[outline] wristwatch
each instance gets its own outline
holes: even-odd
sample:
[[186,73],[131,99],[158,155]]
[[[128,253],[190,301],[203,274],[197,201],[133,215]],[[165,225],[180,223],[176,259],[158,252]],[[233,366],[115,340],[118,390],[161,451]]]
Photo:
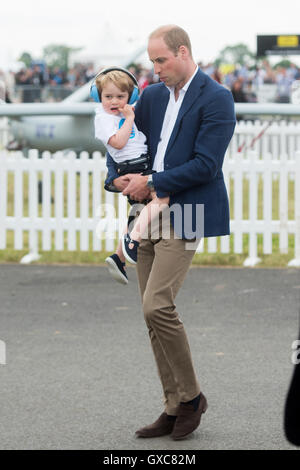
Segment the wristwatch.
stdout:
[[151,190],[149,191],[153,191],[155,190],[153,181],[152,176],[152,175],[151,173],[148,177],[147,183],[146,186]]

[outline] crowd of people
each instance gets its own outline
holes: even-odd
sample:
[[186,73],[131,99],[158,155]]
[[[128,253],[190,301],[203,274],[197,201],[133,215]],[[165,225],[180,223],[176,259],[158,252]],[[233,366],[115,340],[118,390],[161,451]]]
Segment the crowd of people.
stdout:
[[[43,64],[34,64],[30,67],[25,67],[18,71],[5,73],[0,71],[0,99],[9,102],[25,102],[60,101],[77,88],[88,82],[95,76],[96,72],[93,64],[77,64],[66,72],[56,67],[51,70]],[[280,66],[272,67],[268,61],[264,60],[260,66],[250,68],[246,65],[240,66],[226,66],[216,67],[213,63],[205,64],[199,62],[198,64],[204,72],[215,80],[231,90],[235,102],[255,102],[260,101],[259,92],[261,85],[272,85],[270,88],[273,94],[269,100],[284,103],[290,103],[292,83],[296,80],[300,80],[300,68],[292,63],[287,67]],[[128,68],[137,78],[141,91],[150,84],[155,83],[158,79],[151,70],[138,64]]]
[[[0,70],[0,98],[8,103],[13,102],[29,102],[52,101],[59,101],[75,90],[88,82],[95,76],[97,72],[93,64],[78,64],[66,71],[64,71],[56,67],[51,70],[43,64],[34,64],[30,67],[23,67],[17,72],[11,72],[5,73]],[[141,91],[150,84],[155,82],[155,78],[151,70],[146,69],[139,64],[129,68],[137,76]]]
[[64,98],[69,94],[89,81],[95,74],[93,65],[89,64],[78,64],[67,71],[61,70],[58,66],[51,69],[42,62],[39,64],[34,64],[29,67],[24,67],[16,72],[9,72],[5,74],[0,71],[0,82],[5,83],[6,87],[6,102],[12,102],[19,101],[23,102],[58,101]]

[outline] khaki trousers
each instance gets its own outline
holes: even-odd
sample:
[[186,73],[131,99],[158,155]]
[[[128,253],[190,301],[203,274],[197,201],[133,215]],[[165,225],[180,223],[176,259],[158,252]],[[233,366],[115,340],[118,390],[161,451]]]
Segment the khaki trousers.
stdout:
[[145,320],[148,327],[151,343],[164,393],[165,411],[171,415],[176,415],[176,409],[181,401],[190,401],[200,393],[200,387],[195,374],[188,339],[182,322],[176,310],[175,298],[185,278],[195,252],[196,246],[191,249],[186,250],[186,241],[181,239],[175,239],[173,228],[170,228],[170,238],[142,239],[138,251],[137,272]]

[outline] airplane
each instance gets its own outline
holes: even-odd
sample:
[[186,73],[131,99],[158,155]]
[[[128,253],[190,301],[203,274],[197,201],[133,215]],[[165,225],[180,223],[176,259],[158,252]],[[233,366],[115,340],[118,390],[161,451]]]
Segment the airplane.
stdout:
[[[9,130],[14,139],[7,146],[7,150],[22,150],[25,155],[28,155],[29,149],[37,149],[40,154],[44,151],[49,151],[53,153],[60,150],[73,150],[78,154],[82,151],[86,151],[90,154],[96,151],[100,151],[104,155],[106,151],[104,145],[100,140],[95,139],[94,132],[94,123],[95,109],[98,104],[94,102],[88,102],[90,98],[90,92],[91,80],[60,102],[56,103],[36,103],[4,104],[0,103],[0,117],[7,117],[9,120]],[[118,66],[126,68],[145,52],[147,46],[142,46],[132,54],[124,59]]]

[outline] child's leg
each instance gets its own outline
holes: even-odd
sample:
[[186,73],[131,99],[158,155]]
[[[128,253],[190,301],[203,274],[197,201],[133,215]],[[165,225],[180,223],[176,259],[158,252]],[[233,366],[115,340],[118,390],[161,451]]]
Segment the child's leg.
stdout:
[[[122,248],[122,242],[120,238],[118,245],[117,250],[116,248],[116,253],[119,257],[122,262],[126,262],[126,258],[124,256]],[[125,233],[126,235],[128,231],[128,227],[126,226],[123,232],[123,236]]]
[[[109,272],[114,280],[122,284],[128,284],[128,277],[126,272],[125,265],[126,259],[123,253],[122,246],[122,241],[120,240],[115,254],[109,256],[105,259]],[[124,231],[124,236],[128,231],[127,225]]]
[[116,250],[116,253],[119,257],[122,262],[125,262],[126,260],[123,253],[122,246],[122,241],[120,240],[118,244],[118,246]]
[[142,237],[152,220],[153,220],[157,217],[159,213],[163,211],[169,203],[169,197],[162,198],[158,198],[155,194],[151,202],[148,203],[142,210],[130,234],[130,237],[132,240],[140,242]]

